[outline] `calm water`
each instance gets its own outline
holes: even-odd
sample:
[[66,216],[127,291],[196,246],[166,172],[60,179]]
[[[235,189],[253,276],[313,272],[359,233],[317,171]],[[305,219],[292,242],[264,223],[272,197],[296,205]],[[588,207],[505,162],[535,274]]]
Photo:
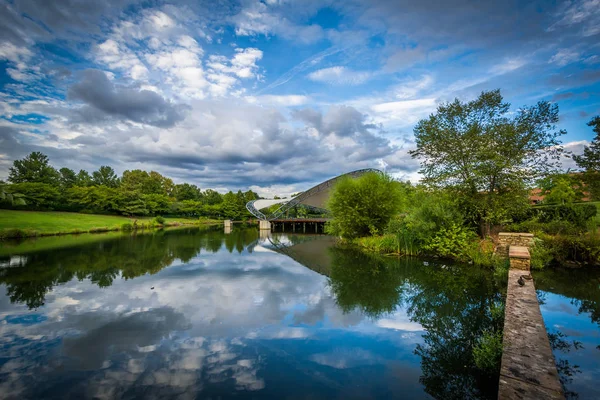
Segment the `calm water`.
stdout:
[[577,270],[560,269],[540,272],[534,274],[536,288],[541,305],[541,309],[545,324],[550,336],[554,354],[562,381],[570,398],[589,399],[600,399],[600,389],[598,383],[600,379],[600,271],[587,269]]
[[[7,398],[23,399],[56,398],[271,398],[275,399],[428,398],[496,398],[497,376],[485,376],[474,367],[471,349],[478,337],[491,326],[490,307],[501,300],[493,275],[478,268],[445,265],[406,259],[383,259],[336,247],[328,236],[282,235],[260,238],[257,229],[236,229],[228,235],[219,230],[185,229],[133,236],[107,235],[40,239],[15,246],[5,244],[0,249],[0,393]],[[598,352],[595,341],[586,351]]]

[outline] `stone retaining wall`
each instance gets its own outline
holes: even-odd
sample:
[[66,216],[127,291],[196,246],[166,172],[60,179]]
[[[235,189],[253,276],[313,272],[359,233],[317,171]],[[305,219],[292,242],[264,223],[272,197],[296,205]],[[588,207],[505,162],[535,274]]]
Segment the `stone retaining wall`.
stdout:
[[506,257],[508,256],[508,251],[510,246],[521,246],[529,248],[534,245],[534,235],[529,233],[522,233],[502,232],[498,234],[498,245],[496,249],[496,253],[501,256]]

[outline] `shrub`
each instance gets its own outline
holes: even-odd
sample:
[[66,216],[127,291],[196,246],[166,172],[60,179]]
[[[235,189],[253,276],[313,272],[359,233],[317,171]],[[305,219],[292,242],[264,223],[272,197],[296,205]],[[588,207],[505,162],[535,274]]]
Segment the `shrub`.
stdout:
[[476,237],[475,233],[463,226],[455,224],[452,224],[449,228],[442,227],[423,247],[424,249],[442,257],[452,258],[461,261],[466,261],[466,256],[465,251],[470,244]]
[[154,222],[158,225],[164,225],[165,221],[165,218],[161,216],[156,216],[153,222]]
[[121,230],[124,231],[132,231],[134,228],[133,224],[128,222],[127,223],[123,223],[121,226]]
[[464,249],[464,254],[467,260],[471,262],[475,265],[490,267],[493,267],[500,263],[504,262],[501,258],[497,257],[494,250],[494,243],[489,239],[482,240],[472,240]]
[[547,235],[539,235],[552,257],[553,261],[560,264],[570,262],[574,262],[582,264],[595,265],[600,265],[600,236],[590,233],[579,235],[557,235],[553,236]]
[[327,231],[332,234],[350,239],[370,235],[381,234],[392,216],[399,211],[401,200],[401,185],[388,176],[375,172],[371,172],[354,179],[347,177],[340,179],[333,188],[328,204],[333,219],[327,225]]
[[530,253],[531,257],[530,262],[532,269],[540,270],[549,265],[553,261],[553,256],[551,250],[545,245],[544,241],[536,237],[534,240],[534,245],[530,249]]

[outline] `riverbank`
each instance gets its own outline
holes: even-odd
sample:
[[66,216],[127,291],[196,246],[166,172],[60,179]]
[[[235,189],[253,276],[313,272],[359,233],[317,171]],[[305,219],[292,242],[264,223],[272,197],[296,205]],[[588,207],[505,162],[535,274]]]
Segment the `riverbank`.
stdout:
[[111,231],[145,229],[161,226],[201,225],[219,223],[220,220],[211,219],[167,218],[160,224],[152,217],[128,217],[112,215],[83,214],[79,213],[0,210],[0,239],[63,235],[65,234],[107,232]]

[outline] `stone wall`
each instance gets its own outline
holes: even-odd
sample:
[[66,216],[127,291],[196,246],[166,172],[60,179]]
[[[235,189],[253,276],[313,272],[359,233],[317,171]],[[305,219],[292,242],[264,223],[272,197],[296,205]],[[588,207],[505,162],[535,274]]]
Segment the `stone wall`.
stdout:
[[506,257],[508,256],[509,246],[521,246],[529,248],[534,244],[534,235],[529,233],[520,233],[502,232],[498,234],[498,245],[496,249],[496,253],[501,256]]

